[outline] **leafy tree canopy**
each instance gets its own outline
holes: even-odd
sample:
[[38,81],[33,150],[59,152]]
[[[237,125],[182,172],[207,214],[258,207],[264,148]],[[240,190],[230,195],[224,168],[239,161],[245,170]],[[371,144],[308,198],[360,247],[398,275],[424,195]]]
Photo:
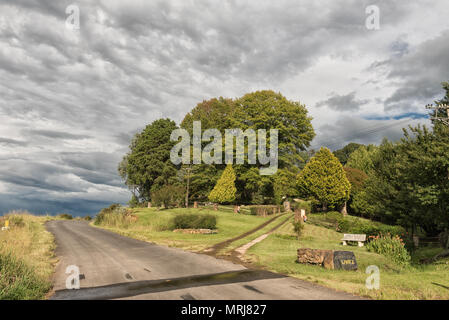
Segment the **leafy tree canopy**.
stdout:
[[342,165],[344,165],[346,164],[351,153],[358,149],[359,147],[363,146],[362,144],[354,143],[350,143],[338,150],[334,151],[334,155],[338,158]]
[[149,125],[141,132],[136,134],[131,142],[129,154],[125,155],[119,166],[119,173],[124,180],[126,185],[132,190],[133,194],[143,201],[150,201],[150,192],[159,189],[165,185],[177,183],[177,169],[170,160],[170,152],[175,142],[170,141],[170,135],[173,130],[177,128],[175,122],[169,119],[159,119]]

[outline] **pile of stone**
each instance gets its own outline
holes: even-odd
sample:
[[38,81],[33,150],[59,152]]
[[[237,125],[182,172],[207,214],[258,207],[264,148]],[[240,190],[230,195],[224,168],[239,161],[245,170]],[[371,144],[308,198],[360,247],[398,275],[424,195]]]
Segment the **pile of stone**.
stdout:
[[176,229],[172,231],[174,232],[190,234],[215,234],[219,232],[217,230],[207,229]]

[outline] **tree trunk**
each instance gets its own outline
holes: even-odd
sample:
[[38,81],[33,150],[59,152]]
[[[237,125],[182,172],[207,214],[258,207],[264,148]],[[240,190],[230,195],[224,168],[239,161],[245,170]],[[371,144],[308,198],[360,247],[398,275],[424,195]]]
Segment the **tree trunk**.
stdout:
[[187,178],[187,183],[186,192],[185,205],[187,209],[189,205],[189,191],[190,175],[190,168],[188,168],[187,173],[188,171]]
[[327,212],[328,208],[327,203],[323,203],[322,206],[322,208],[323,212]]
[[341,213],[344,215],[342,216],[347,216],[347,203],[346,200],[341,210]]

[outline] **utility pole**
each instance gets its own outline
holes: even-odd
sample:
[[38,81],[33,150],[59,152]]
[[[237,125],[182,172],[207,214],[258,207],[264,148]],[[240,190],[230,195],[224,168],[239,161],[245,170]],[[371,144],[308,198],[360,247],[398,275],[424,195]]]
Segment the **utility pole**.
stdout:
[[[441,104],[436,106],[430,105],[426,105],[426,109],[435,110],[435,116],[429,118],[433,121],[440,121],[444,124],[448,126],[449,126],[449,105],[445,104]],[[439,112],[439,111],[443,111],[444,112]]]
[[191,168],[190,166],[186,168],[187,174],[187,182],[186,193],[185,204],[186,208],[188,208],[189,202],[189,190],[190,178],[190,174]]

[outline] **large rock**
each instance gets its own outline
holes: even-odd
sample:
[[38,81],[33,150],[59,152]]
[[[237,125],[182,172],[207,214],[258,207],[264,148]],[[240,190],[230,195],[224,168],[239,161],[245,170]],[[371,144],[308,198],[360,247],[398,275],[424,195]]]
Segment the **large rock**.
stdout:
[[357,270],[357,265],[354,253],[349,251],[341,251],[325,250],[304,248],[300,248],[298,251],[298,256],[297,263],[320,265],[327,269]]
[[298,258],[297,262],[305,264],[312,264],[321,265],[328,269],[334,269],[333,262],[333,251],[331,250],[307,249],[309,248],[299,248],[298,251]]

